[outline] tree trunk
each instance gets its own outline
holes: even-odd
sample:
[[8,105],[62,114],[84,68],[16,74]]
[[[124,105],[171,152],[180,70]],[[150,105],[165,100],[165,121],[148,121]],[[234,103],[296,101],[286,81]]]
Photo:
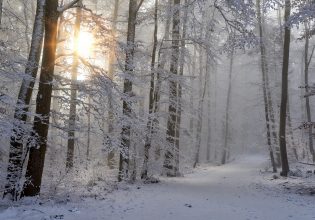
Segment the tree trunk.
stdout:
[[1,29],[2,21],[2,16],[3,4],[3,0],[0,0],[0,27]]
[[87,121],[88,125],[87,136],[87,141],[86,158],[87,166],[85,167],[88,167],[88,164],[90,156],[90,144],[91,140],[90,142],[91,136],[91,96],[89,93],[88,98],[88,106],[89,104],[87,115],[88,113],[87,118],[88,116]]
[[[204,100],[207,84],[206,76],[205,76],[203,88],[201,83],[202,81],[202,66],[200,66],[200,79],[199,77],[201,87],[200,90],[202,93],[201,92],[199,97],[198,112],[198,118],[196,130],[196,145],[195,147],[196,151],[195,158],[193,166],[193,168],[195,168],[199,162],[199,157],[201,145],[201,138],[203,119],[202,121],[203,111]],[[203,60],[201,55],[200,65],[201,63],[202,65]],[[201,52],[202,54],[202,50],[200,50]],[[208,74],[208,72],[205,73]]]
[[295,159],[298,161],[298,155],[296,146],[294,136],[292,124],[292,122],[290,110],[290,97],[288,97],[287,104],[287,112],[288,126],[290,138],[291,148],[292,148]]
[[287,176],[289,171],[289,165],[287,156],[286,141],[286,113],[288,93],[288,70],[289,66],[290,44],[290,35],[291,29],[289,25],[288,27],[288,22],[290,15],[291,5],[290,0],[285,0],[285,14],[284,19],[285,25],[284,40],[283,55],[282,78],[281,100],[280,111],[280,125],[279,132],[280,152],[281,158],[282,170],[280,174],[283,176]]
[[74,27],[74,34],[73,39],[74,37],[73,59],[71,74],[70,97],[70,107],[69,116],[67,149],[66,168],[68,172],[73,166],[74,155],[75,135],[76,116],[77,96],[77,79],[79,63],[79,54],[78,54],[80,30],[81,29],[82,11],[81,7],[82,3],[82,0],[78,2],[79,6],[81,6],[76,9],[76,15]]
[[17,199],[21,187],[19,182],[21,178],[22,174],[23,164],[23,141],[26,137],[27,133],[23,127],[27,119],[29,107],[30,102],[36,78],[38,70],[39,62],[41,54],[42,45],[44,30],[44,14],[45,0],[37,0],[37,6],[32,37],[31,46],[25,71],[25,76],[22,82],[19,93],[14,116],[15,122],[14,126],[10,140],[9,161],[7,171],[7,182],[5,188],[4,196],[10,193],[13,199]]
[[[164,37],[160,46],[158,54],[158,66],[156,72],[157,77],[156,84],[154,92],[154,114],[158,112],[159,111],[160,93],[161,88],[162,84],[162,78],[165,74],[165,66],[167,62],[169,57],[167,52],[165,52],[165,48],[163,48],[165,42],[169,43],[168,42],[170,37],[170,23],[171,21],[170,16],[167,16],[165,24]],[[157,160],[160,158],[161,154],[161,147],[158,143],[155,150],[155,159]],[[159,125],[159,121],[155,116],[153,124],[153,128],[154,132],[157,132]],[[172,0],[168,0],[168,6],[172,7],[171,6],[172,4]]]
[[24,33],[25,37],[25,41],[27,46],[26,51],[29,52],[30,50],[30,44],[28,35],[29,31],[29,27],[28,14],[28,10],[27,5],[28,4],[24,3],[23,8],[23,13],[25,25]]
[[[269,81],[269,76],[267,60],[265,58],[264,61],[261,61],[265,63],[265,84],[267,95],[268,108],[269,118],[269,124],[271,121],[271,129],[269,128],[271,131],[273,142],[272,141],[270,142],[272,147],[271,150],[273,151],[277,148],[279,148],[278,142],[278,135],[276,129],[275,113],[274,110],[273,103]],[[279,167],[281,166],[281,162],[280,151],[279,149],[275,152],[276,157],[274,159],[274,152],[272,152],[274,160],[276,167],[278,166]],[[265,52],[264,51],[265,56],[263,57],[266,57],[266,50],[264,50]],[[272,146],[274,143],[274,147]]]
[[[179,169],[179,162],[180,136],[181,117],[182,107],[181,102],[182,94],[182,90],[181,81],[177,86],[178,91],[177,92],[177,106],[176,117],[175,138],[175,169],[174,171],[176,176],[180,176]],[[188,12],[188,8],[184,9],[183,19],[182,34],[180,43],[181,43],[180,57],[179,60],[179,77],[183,76],[184,71],[185,57],[186,38],[187,32]],[[186,7],[188,7],[188,0],[184,0],[186,1],[184,3]]]
[[[288,97],[287,104],[287,118],[288,122],[287,124],[290,141],[288,141],[288,146],[292,148],[294,154],[296,159],[298,159],[298,157],[295,144],[293,132],[291,116],[290,111],[290,97]],[[284,37],[283,34],[281,18],[281,8],[279,4],[278,14],[277,12],[278,17],[278,21],[280,29],[280,41],[282,45],[284,44],[283,37]],[[279,156],[277,152],[277,165],[280,166],[281,166],[280,156]],[[289,83],[288,81],[288,85],[289,87]],[[288,94],[289,96],[289,93]],[[276,144],[277,146],[277,143]]]
[[229,75],[229,84],[228,88],[226,105],[225,116],[225,131],[224,144],[222,156],[221,160],[221,164],[225,164],[228,159],[229,151],[228,141],[229,137],[229,115],[230,105],[232,86],[232,74],[233,70],[234,54],[234,48],[232,48],[232,51],[230,55]]
[[190,103],[190,114],[191,114],[189,122],[189,131],[191,138],[191,145],[195,144],[194,143],[194,108],[194,81],[195,83],[194,75],[196,68],[196,46],[193,46],[193,52],[191,68],[192,68],[191,75],[192,75],[190,81],[191,90]]
[[[267,134],[267,141],[269,149],[269,153],[272,167],[273,168],[273,172],[277,172],[276,161],[275,163],[273,148],[271,138],[270,120],[268,119],[272,118],[271,121],[272,122],[274,127],[274,119],[273,115],[272,102],[271,96],[268,79],[268,68],[266,58],[266,49],[264,41],[263,30],[263,25],[261,13],[261,4],[260,0],[257,0],[256,4],[257,8],[257,16],[259,29],[260,43],[261,62],[262,80],[262,85],[264,101],[265,109],[265,115]],[[274,129],[272,134],[273,134],[275,140],[276,142],[277,136],[275,131]]]
[[[124,80],[123,91],[126,96],[131,96],[132,90],[132,82],[129,78],[134,74],[134,64],[135,40],[136,18],[138,5],[137,4],[137,0],[129,0],[129,16],[128,20],[127,41],[126,55],[125,66],[125,74],[127,75]],[[121,136],[122,136],[121,145],[119,165],[119,170],[118,181],[122,181],[128,177],[129,158],[130,138],[131,130],[130,124],[124,124],[122,129]],[[132,113],[131,103],[124,99],[123,104],[123,115],[128,118],[130,118]]]
[[[308,61],[312,58],[309,59],[308,51],[309,45],[309,38],[310,36],[308,24],[305,23],[305,39],[304,58],[304,72],[305,86],[306,98],[305,96],[306,104],[306,108],[307,122],[310,123],[312,122],[311,111],[310,106],[310,102],[308,94],[309,92],[309,82],[308,78],[309,74],[309,66],[310,62]],[[315,154],[313,144],[312,127],[314,127],[310,125],[308,130],[309,136],[309,149],[312,156],[312,159],[314,163],[315,161]]]
[[170,71],[173,76],[169,79],[169,108],[168,110],[169,114],[167,124],[167,141],[169,145],[166,150],[165,154],[165,158],[163,166],[165,170],[165,174],[168,176],[175,176],[176,169],[174,153],[178,154],[176,147],[176,123],[177,119],[176,114],[178,106],[177,105],[178,92],[177,87],[178,84],[176,78],[178,74],[179,54],[179,46],[180,34],[179,30],[180,22],[180,12],[179,8],[180,4],[180,0],[174,0],[173,22],[172,33],[172,50],[170,62]]
[[44,45],[41,71],[38,91],[36,103],[36,115],[34,119],[33,133],[32,137],[37,139],[36,143],[30,143],[30,147],[29,158],[26,173],[26,179],[30,181],[30,183],[25,183],[22,196],[37,196],[40,192],[41,184],[47,144],[47,137],[49,125],[49,119],[51,100],[53,76],[55,63],[57,31],[59,11],[57,11],[58,5],[58,0],[49,0],[45,6],[45,30]]
[[208,122],[207,120],[208,128],[207,142],[206,161],[209,162],[210,162],[211,152],[211,133],[212,135],[211,128],[211,89],[210,91],[211,85],[210,68],[209,69],[210,63],[209,54],[207,54],[207,61],[208,59],[206,66],[206,71],[208,84],[207,89],[208,87],[208,97],[207,104]]
[[153,126],[154,120],[152,116],[154,109],[154,82],[156,69],[155,71],[155,65],[157,46],[158,19],[158,0],[155,0],[154,19],[154,27],[153,42],[153,46],[151,58],[151,77],[150,82],[149,103],[149,116],[147,126],[147,131],[146,140],[144,148],[144,163],[142,169],[141,175],[141,179],[145,179],[148,178],[148,168],[149,154],[149,150],[151,147],[152,138],[153,132]]
[[[117,30],[117,22],[119,6],[119,1],[121,0],[115,0],[114,11],[113,10],[112,21],[112,33],[113,41],[111,46],[111,50],[109,56],[109,62],[108,77],[112,80],[113,80],[114,68],[116,52]],[[114,121],[113,106],[112,94],[110,92],[108,99],[109,108],[108,113],[108,134],[110,135],[113,131],[114,126],[113,125]],[[115,160],[114,162],[115,153],[112,149],[108,154],[107,161],[108,166],[110,169],[114,169]],[[111,142],[112,141],[108,142],[111,143]],[[112,148],[112,146],[109,147]]]

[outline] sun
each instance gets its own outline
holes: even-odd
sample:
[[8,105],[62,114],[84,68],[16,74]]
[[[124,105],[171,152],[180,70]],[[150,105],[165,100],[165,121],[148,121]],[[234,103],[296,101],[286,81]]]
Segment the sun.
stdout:
[[[93,60],[94,55],[95,57],[94,50],[95,39],[93,35],[94,34],[81,30],[77,39],[77,47],[74,49],[80,57],[86,60],[90,60],[91,59]],[[88,78],[88,73],[81,69],[79,69],[78,72],[77,76],[77,80],[81,81],[86,80],[87,76]]]
[[94,38],[92,34],[84,31],[80,31],[80,33],[78,39],[78,52],[79,56],[86,58],[90,58],[93,54]]

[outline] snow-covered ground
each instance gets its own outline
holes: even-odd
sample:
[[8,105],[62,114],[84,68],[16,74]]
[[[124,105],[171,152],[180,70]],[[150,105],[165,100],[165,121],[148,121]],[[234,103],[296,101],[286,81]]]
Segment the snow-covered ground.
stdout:
[[117,190],[103,197],[91,198],[85,198],[75,202],[71,201],[67,202],[45,201],[46,202],[23,201],[17,206],[5,207],[4,203],[0,209],[0,220],[48,220],[53,219],[86,220],[117,220],[121,219],[136,220],[187,220],[252,220],[256,219],[269,220],[285,220],[289,219],[300,220],[310,220],[315,219],[315,196],[301,195],[283,190],[280,185],[288,181],[281,179],[271,180],[272,174],[260,173],[267,165],[267,159],[259,156],[250,156],[223,166],[201,166],[193,173],[177,178],[165,178],[158,184],[150,184],[120,185]]

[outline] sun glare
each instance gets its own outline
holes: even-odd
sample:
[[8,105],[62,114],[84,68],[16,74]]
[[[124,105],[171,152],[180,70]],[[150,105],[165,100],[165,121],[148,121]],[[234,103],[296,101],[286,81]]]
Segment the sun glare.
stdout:
[[80,56],[86,58],[90,58],[93,52],[93,50],[94,38],[92,34],[87,32],[81,31],[79,36],[78,43],[78,52]]
[[[87,59],[91,61],[90,59],[93,59],[94,53],[94,48],[95,40],[93,34],[88,32],[84,31],[81,30],[78,38],[77,52],[80,57],[84,59]],[[83,69],[79,69],[78,72],[77,76],[77,80],[82,81],[87,79],[88,75]],[[72,41],[70,45],[72,45],[74,44],[73,39],[71,39]],[[72,49],[73,51],[73,47],[74,47],[73,45]]]

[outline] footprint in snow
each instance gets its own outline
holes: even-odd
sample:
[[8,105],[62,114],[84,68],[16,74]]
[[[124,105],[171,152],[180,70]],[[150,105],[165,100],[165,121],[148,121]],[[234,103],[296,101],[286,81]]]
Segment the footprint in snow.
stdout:
[[192,205],[190,204],[186,204],[183,206],[189,207],[187,208],[192,208]]

